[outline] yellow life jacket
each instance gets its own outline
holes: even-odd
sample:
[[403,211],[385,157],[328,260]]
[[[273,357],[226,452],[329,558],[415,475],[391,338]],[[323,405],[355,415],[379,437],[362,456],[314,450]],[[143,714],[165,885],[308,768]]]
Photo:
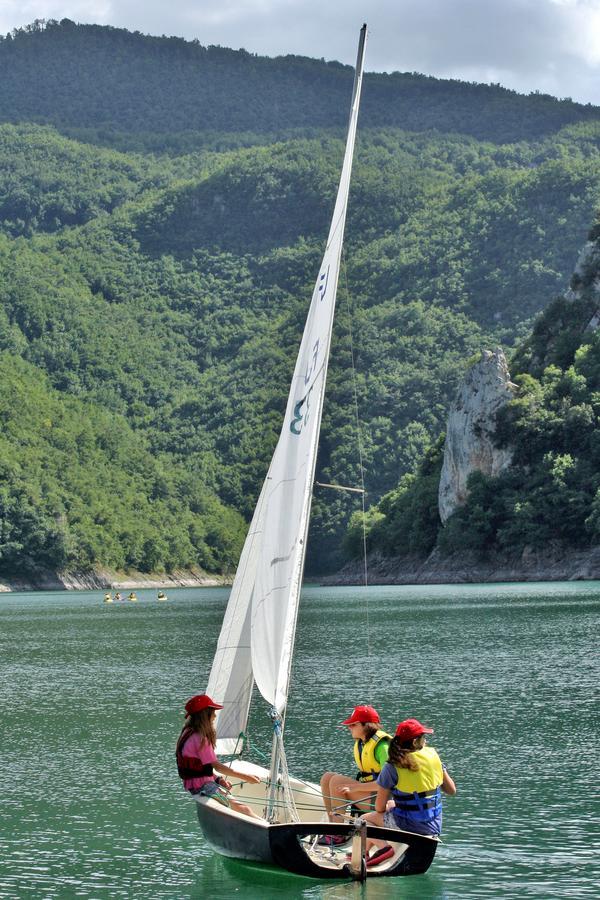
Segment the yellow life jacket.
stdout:
[[391,735],[381,730],[377,730],[373,736],[364,742],[357,740],[354,743],[354,759],[359,771],[357,777],[360,782],[366,782],[373,781],[381,770],[381,766],[377,761],[375,755],[376,748],[380,740],[384,739],[391,740]]
[[443,783],[443,771],[441,761],[435,749],[431,747],[426,746],[410,754],[411,759],[418,763],[419,769],[415,771],[395,766],[398,777],[395,790],[405,793],[419,793],[433,791]]

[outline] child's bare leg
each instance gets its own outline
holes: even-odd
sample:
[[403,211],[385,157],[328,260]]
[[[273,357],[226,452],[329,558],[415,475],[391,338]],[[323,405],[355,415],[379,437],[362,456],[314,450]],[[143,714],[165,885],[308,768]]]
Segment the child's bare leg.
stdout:
[[231,798],[229,798],[229,807],[235,811],[240,812],[251,817],[261,819],[262,817],[255,812],[247,805]]
[[[384,827],[384,813],[370,812],[361,816],[362,819],[371,824]],[[366,851],[368,856],[370,850],[375,846],[380,848],[386,846],[386,842],[380,839],[368,838],[366,844]]]
[[[376,785],[373,783],[372,785],[359,782],[346,776],[334,775],[329,782],[330,794],[334,799],[333,806],[340,806],[351,803],[362,810],[369,811],[371,808],[370,796],[376,794]],[[346,789],[342,792],[342,788]]]
[[[326,772],[321,779],[321,790],[323,794],[323,800],[330,822],[344,822],[344,817],[343,813],[345,808],[349,803],[362,804],[361,809],[369,809],[369,806],[364,804],[365,798],[363,786],[356,780],[345,775],[337,775],[333,772]],[[346,788],[342,794],[342,788]]]
[[321,791],[328,818],[331,820],[332,816],[332,803],[330,787],[330,781],[336,775],[332,772],[326,772],[322,777],[320,783]]

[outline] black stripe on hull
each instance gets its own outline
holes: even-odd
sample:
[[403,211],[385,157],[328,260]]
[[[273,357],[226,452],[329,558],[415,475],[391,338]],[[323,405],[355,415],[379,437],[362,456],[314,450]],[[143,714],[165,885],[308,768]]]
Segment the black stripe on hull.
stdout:
[[[354,830],[352,826],[332,826],[321,822],[271,826],[269,830],[271,851],[274,863],[296,874],[317,878],[347,879],[352,877],[349,867],[333,868],[319,864],[307,854],[300,840],[308,835],[320,833],[350,835]],[[379,870],[375,869],[367,870],[367,877],[420,875],[427,871],[433,861],[439,841],[427,837],[397,830],[369,827],[366,834],[370,838],[381,839],[391,843],[402,843],[408,845],[406,850],[393,865]]]

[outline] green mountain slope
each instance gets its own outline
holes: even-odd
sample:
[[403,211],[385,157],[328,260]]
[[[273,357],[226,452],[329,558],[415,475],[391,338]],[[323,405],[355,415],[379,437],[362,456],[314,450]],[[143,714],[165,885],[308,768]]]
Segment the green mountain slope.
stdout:
[[[37,22],[0,40],[0,120],[52,123],[62,128],[88,128],[107,136],[111,130],[152,134],[194,131],[239,132],[273,132],[289,128],[344,128],[353,76],[350,66],[293,56],[271,59],[175,38],[159,38],[102,26],[78,25],[65,19],[60,22]],[[542,137],[570,123],[596,119],[594,108],[542,95],[523,97],[504,88],[428,78],[418,74],[366,75],[361,127],[400,127],[417,132],[430,129],[469,134],[481,139],[509,141]]]
[[147,571],[201,566],[211,571],[232,567],[240,549],[243,532],[242,518],[227,510],[203,485],[168,457],[150,453],[146,442],[119,416],[53,390],[37,369],[6,351],[0,352],[0,382],[2,386],[0,405],[0,570],[4,576],[22,576],[40,569],[74,568],[85,570],[100,564],[119,569],[130,568]]
[[[270,61],[174,41],[70,23],[22,32],[0,44],[0,65],[29,65],[29,79],[7,91],[15,123],[0,126],[0,347],[39,374],[52,401],[39,394],[39,405],[79,403],[103,416],[115,416],[143,448],[148,471],[172,467],[184,489],[169,487],[170,510],[181,504],[183,520],[199,506],[189,485],[197,485],[209,506],[196,514],[214,556],[197,555],[215,571],[225,569],[239,540],[239,515],[249,518],[278,433],[293,364],[332,209],[343,150],[337,126],[273,142],[272,131],[250,137],[232,129],[222,145],[205,131],[191,132],[179,143],[166,135],[160,153],[145,151],[146,138],[137,133],[135,154],[94,145],[93,128],[141,128],[136,103],[120,104],[99,72],[106,55],[147,72],[145,102],[165,112],[164,126],[179,127],[167,114],[158,75],[168,62],[176,76],[202,56],[222,97],[237,98],[245,66],[254,67],[264,83],[271,64],[278,75],[312,71],[342,79],[346,111],[346,68],[298,59]],[[480,96],[500,98],[522,123],[519,143],[501,144],[465,135],[360,127],[318,470],[319,481],[359,484],[354,395],[362,422],[368,501],[373,504],[413,472],[442,428],[466,360],[491,340],[511,344],[528,332],[532,318],[565,283],[600,197],[600,111],[473,86],[433,82],[414,76],[413,87],[453,91],[466,133],[481,113]],[[331,569],[340,562],[340,541],[355,501],[343,495],[316,492],[309,564],[312,571]],[[74,131],[91,123],[85,144],[31,121],[36,117],[29,82],[39,85],[47,65],[49,82],[61,72],[56,104],[46,96],[47,117]],[[71,551],[69,565],[107,564],[117,556],[99,539],[97,557]],[[90,121],[70,93],[69,66],[78,66]],[[151,516],[153,474],[139,484],[143,517]],[[18,416],[7,439],[6,456],[19,461]],[[552,134],[556,112],[586,119]],[[545,111],[544,125],[525,128],[532,103]],[[178,524],[166,513],[162,518],[163,540],[175,540]],[[216,509],[226,531],[220,536],[205,526]],[[128,531],[122,534],[119,559],[131,566]],[[98,491],[104,496],[120,488],[98,474]],[[160,565],[181,565],[181,554],[163,553]],[[141,76],[130,74],[134,90],[142,90]],[[127,122],[109,117],[126,109]],[[356,385],[352,381],[351,354],[356,360]],[[124,147],[133,130],[114,141]],[[189,129],[198,124],[187,107]],[[246,126],[233,116],[229,128]],[[38,475],[27,476],[32,491]]]

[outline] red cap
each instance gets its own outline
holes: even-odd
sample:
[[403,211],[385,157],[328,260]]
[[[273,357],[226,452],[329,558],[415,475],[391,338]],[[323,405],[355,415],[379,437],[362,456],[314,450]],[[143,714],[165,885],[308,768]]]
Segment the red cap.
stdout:
[[354,708],[352,714],[341,725],[349,725],[357,723],[380,723],[380,718],[376,710],[372,706],[366,705],[359,705]]
[[222,709],[223,706],[214,702],[208,695],[204,694],[194,696],[188,700],[185,706],[185,710],[188,715],[199,712],[204,709],[208,708],[215,709]]
[[412,718],[399,723],[394,734],[403,741],[407,741],[416,738],[423,734],[432,734],[434,733],[433,729],[425,726],[416,719]]

